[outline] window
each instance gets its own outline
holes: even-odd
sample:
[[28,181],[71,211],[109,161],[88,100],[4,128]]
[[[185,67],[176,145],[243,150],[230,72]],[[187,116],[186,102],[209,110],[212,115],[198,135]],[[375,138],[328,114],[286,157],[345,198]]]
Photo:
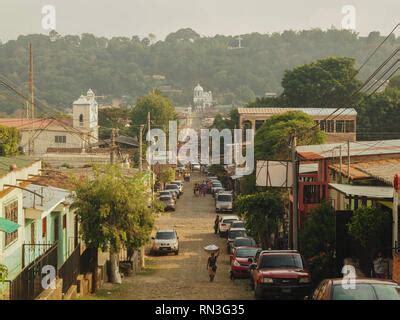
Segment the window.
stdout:
[[326,124],[327,126],[326,120],[323,120],[319,121],[320,130],[325,132],[326,130]]
[[334,132],[335,130],[334,124],[334,120],[327,120],[326,123],[326,132]]
[[356,132],[355,131],[355,124],[354,120],[346,120],[345,123],[345,132],[350,133]]
[[79,125],[82,126],[83,126],[83,122],[84,122],[83,118],[83,114],[80,114],[79,119]]
[[[6,205],[5,205],[4,209],[5,215],[5,219],[18,223],[18,201],[15,201]],[[15,231],[11,233],[5,233],[5,245],[6,247],[15,241],[18,237],[18,230]]]
[[341,133],[346,132],[344,131],[345,127],[345,121],[343,120],[337,120],[336,123],[336,132]]
[[66,136],[55,136],[55,143],[66,143]]
[[67,227],[67,215],[63,215],[63,229],[66,229]]
[[46,238],[47,234],[47,217],[44,217],[42,220],[42,238]]

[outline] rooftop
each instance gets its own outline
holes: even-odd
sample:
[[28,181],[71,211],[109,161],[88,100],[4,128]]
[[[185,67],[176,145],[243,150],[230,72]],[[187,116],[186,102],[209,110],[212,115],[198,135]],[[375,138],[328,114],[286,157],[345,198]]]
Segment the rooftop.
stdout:
[[330,115],[339,117],[340,116],[355,116],[358,114],[354,108],[341,108],[337,110],[336,108],[238,108],[238,113],[241,114],[272,114],[270,115],[282,114],[289,111],[301,111],[312,116],[328,116]]
[[63,189],[52,187],[46,187],[39,185],[31,184],[25,188],[43,196],[43,200],[36,196],[32,193],[25,190],[23,192],[23,208],[33,208],[41,210],[44,212],[50,212],[61,203],[67,201],[70,195],[69,191]]
[[[394,154],[400,154],[400,139],[396,140],[370,141],[350,142],[350,157],[360,156]],[[342,150],[342,157],[348,157],[347,143],[334,143],[332,144],[326,144],[302,146],[296,148],[297,152],[301,159],[306,160],[311,160],[335,158],[340,157],[340,145]]]
[[32,129],[32,126],[35,130],[42,129],[50,129],[56,127],[58,128],[68,126],[72,126],[72,119],[64,119],[60,120],[56,119],[37,119],[15,118],[0,118],[0,125],[8,127],[13,127],[21,130],[28,129]]
[[394,190],[392,187],[380,186],[360,186],[356,185],[338,184],[330,183],[329,186],[334,189],[339,191],[347,196],[355,196],[371,198],[378,199],[392,199],[394,194]]
[[25,156],[19,156],[17,157],[0,157],[0,176],[2,176],[10,172],[10,166],[15,164],[17,166],[17,170],[20,169],[27,167],[39,160],[34,158]]

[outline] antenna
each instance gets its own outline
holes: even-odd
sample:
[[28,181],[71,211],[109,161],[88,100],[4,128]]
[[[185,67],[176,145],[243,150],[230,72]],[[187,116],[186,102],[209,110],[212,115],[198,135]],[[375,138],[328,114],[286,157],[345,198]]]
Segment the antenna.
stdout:
[[27,103],[27,118],[28,122],[30,117],[32,121],[32,123],[29,147],[29,153],[31,156],[34,152],[34,143],[33,139],[34,127],[34,112],[35,114],[34,105],[34,98],[33,77],[33,54],[32,45],[30,42],[29,47],[29,70],[28,83],[29,87],[30,109],[30,116],[29,113],[29,103]]

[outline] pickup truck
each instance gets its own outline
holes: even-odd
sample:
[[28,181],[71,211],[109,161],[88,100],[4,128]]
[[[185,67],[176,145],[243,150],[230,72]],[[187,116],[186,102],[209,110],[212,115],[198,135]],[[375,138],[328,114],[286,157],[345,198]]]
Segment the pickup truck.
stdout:
[[253,262],[249,267],[251,275],[250,277],[251,285],[254,290],[255,298],[260,299],[264,298],[271,299],[303,299],[310,294],[311,286],[311,277],[305,266],[304,259],[297,250],[267,250],[261,252],[255,258]]

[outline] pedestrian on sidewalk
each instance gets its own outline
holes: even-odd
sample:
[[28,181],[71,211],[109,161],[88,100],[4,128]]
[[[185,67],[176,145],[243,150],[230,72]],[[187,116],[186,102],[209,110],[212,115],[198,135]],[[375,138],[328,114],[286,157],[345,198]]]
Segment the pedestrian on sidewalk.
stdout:
[[384,258],[382,254],[382,252],[378,252],[376,259],[373,262],[374,267],[374,271],[376,278],[380,278],[383,279],[387,277],[387,263]]
[[219,215],[216,215],[216,218],[214,222],[214,232],[215,230],[214,234],[217,234],[218,230],[219,222]]
[[217,268],[217,259],[220,253],[219,248],[216,253],[214,252],[212,252],[210,257],[208,259],[207,264],[207,268],[209,276],[210,282],[213,282],[216,274]]

